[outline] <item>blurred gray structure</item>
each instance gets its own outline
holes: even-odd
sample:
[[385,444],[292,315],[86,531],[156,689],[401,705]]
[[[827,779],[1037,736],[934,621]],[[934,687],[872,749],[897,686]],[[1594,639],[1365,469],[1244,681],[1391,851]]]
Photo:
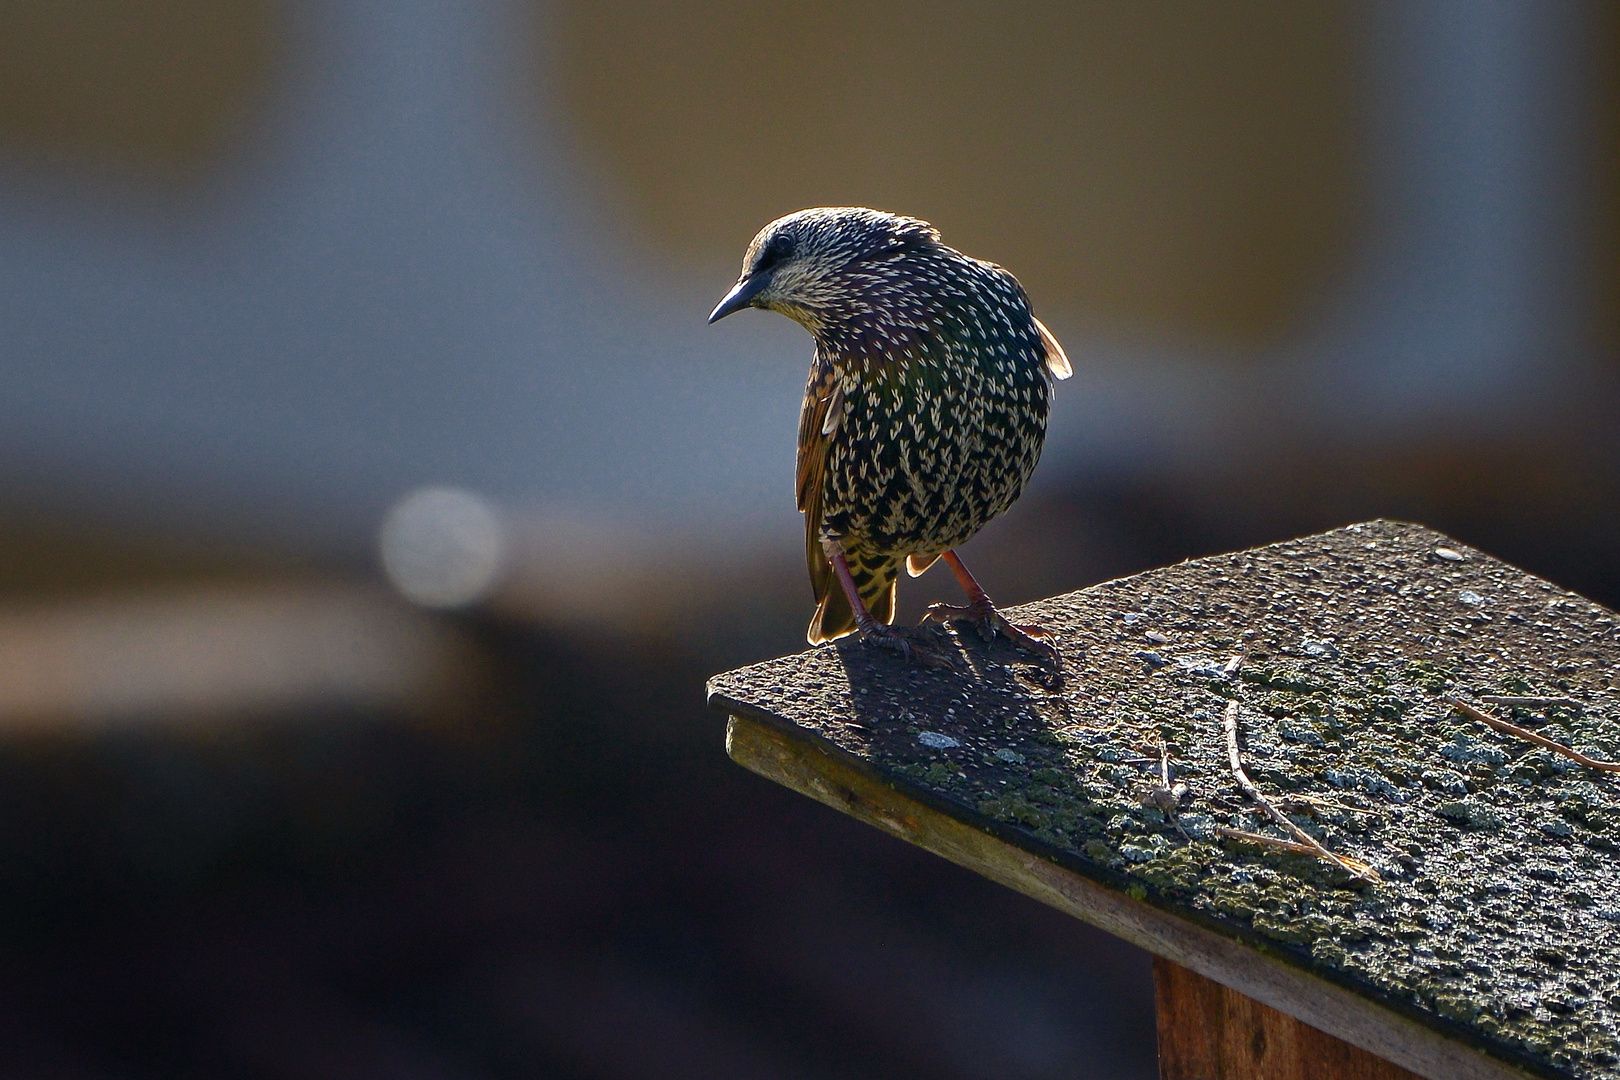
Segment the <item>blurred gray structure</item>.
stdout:
[[[809,343],[795,326],[764,316],[707,328],[702,319],[734,268],[715,265],[699,280],[640,249],[615,216],[612,178],[586,174],[557,101],[533,94],[531,7],[506,0],[460,5],[369,0],[305,0],[290,11],[292,68],[233,166],[194,189],[164,194],[14,161],[0,179],[0,498],[264,537],[297,548],[358,551],[395,498],[419,484],[458,484],[532,517],[660,544],[670,531],[703,534],[724,518],[728,544],[797,543],[791,495],[792,441]],[[1415,0],[1366,8],[1365,147],[1368,201],[1356,264],[1310,330],[1256,365],[1211,364],[1161,342],[1077,339],[1059,311],[1048,316],[1076,362],[1077,379],[1063,387],[1040,485],[1094,472],[1198,472],[1250,442],[1251,421],[1343,433],[1500,416],[1525,396],[1571,397],[1589,368],[1576,333],[1590,193],[1580,188],[1590,6],[1537,0]]]
[[1365,150],[1372,199],[1359,267],[1324,324],[1297,348],[1311,360],[1300,369],[1324,418],[1357,424],[1376,417],[1396,426],[1435,419],[1481,419],[1501,414],[1530,394],[1544,398],[1571,394],[1591,360],[1581,329],[1588,325],[1595,192],[1588,190],[1589,118],[1597,57],[1591,34],[1597,5],[1509,0],[1426,0],[1378,5],[1369,37]]

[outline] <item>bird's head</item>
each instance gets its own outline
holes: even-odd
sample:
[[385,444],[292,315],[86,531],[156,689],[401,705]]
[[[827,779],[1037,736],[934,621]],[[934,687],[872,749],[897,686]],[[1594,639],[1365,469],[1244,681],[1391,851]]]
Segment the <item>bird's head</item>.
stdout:
[[803,210],[771,222],[756,235],[746,252],[739,280],[710,314],[710,324],[748,306],[769,309],[790,316],[814,332],[821,326],[866,304],[885,279],[880,268],[906,249],[939,243],[939,233],[925,221],[859,207],[834,207]]

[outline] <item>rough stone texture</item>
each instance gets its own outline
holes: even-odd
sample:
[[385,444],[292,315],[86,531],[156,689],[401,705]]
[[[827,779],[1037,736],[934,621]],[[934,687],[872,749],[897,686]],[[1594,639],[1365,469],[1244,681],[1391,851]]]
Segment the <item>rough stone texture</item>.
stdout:
[[[787,725],[858,760],[907,794],[1105,884],[1272,953],[1486,1051],[1547,1075],[1620,1078],[1620,775],[1599,773],[1462,717],[1441,700],[1447,692],[1573,697],[1585,707],[1493,711],[1598,758],[1620,760],[1620,620],[1608,610],[1420,526],[1374,521],[1309,538],[1152,571],[1017,609],[1015,620],[1038,622],[1056,634],[1065,660],[1059,676],[1000,642],[988,647],[967,631],[941,639],[961,670],[927,671],[848,640],[714,678],[710,701],[719,710]],[[1238,695],[1245,765],[1256,784],[1329,848],[1375,865],[1385,882],[1363,887],[1319,860],[1216,837],[1217,825],[1281,835],[1242,795],[1229,773],[1220,714]],[[1159,780],[1161,739],[1185,796],[1174,820],[1148,803]],[[1234,677],[1221,673],[1230,655],[1248,650]]]

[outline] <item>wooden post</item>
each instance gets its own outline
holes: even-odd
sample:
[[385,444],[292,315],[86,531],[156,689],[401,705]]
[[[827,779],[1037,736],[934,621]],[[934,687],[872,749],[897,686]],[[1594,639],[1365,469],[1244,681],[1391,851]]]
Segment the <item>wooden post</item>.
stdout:
[[1180,564],[1024,607],[1014,617],[1052,630],[1063,659],[1058,668],[967,632],[932,640],[953,654],[955,671],[929,670],[850,640],[715,677],[709,702],[728,715],[727,753],[753,771],[1109,931],[1155,954],[1164,1080],[1524,1080],[1529,1076],[1620,1080],[1620,779],[1607,763],[1620,753],[1620,618],[1599,606],[1421,526],[1374,521],[1283,544]]
[[1158,1035],[1160,1080],[1417,1080],[1417,1075],[1316,1029],[1162,957],[1153,958]]

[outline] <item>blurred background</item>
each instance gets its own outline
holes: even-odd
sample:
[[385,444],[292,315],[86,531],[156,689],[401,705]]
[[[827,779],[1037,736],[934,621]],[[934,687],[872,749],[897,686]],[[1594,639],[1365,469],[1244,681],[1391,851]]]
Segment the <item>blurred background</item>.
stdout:
[[[970,547],[970,562],[999,601],[1020,602],[1180,559],[1386,515],[1432,525],[1613,606],[1620,595],[1620,6],[1595,0],[1235,0],[1229,3],[716,3],[363,0],[0,0],[0,1000],[0,1073],[21,1077],[1152,1077],[1152,986],[1145,955],[731,767],[701,689],[708,673],[801,648],[811,608],[790,477],[809,338],[762,312],[704,325],[761,224],[807,205],[863,203],[931,219],[954,246],[1013,268],[1072,358],[1035,485]],[[902,592],[904,618],[950,590],[931,574]]]

